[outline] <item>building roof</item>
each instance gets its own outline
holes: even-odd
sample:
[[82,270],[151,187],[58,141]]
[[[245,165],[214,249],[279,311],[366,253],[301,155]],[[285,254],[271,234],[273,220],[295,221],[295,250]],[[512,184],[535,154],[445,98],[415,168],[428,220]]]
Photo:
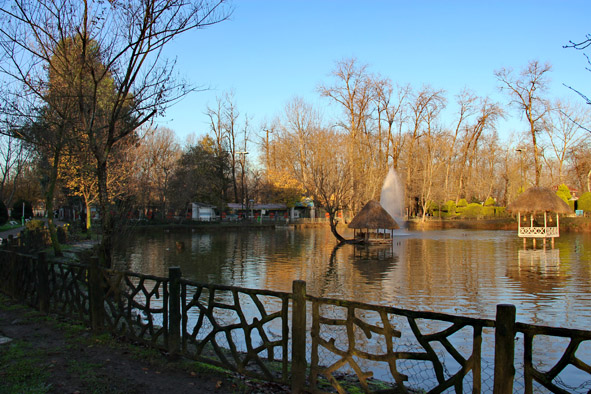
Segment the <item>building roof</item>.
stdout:
[[377,200],[370,200],[352,220],[348,227],[355,229],[398,229],[399,227],[395,220],[392,217],[381,205]]
[[521,194],[512,202],[507,207],[507,211],[514,213],[529,213],[544,212],[567,213],[571,213],[572,211],[568,204],[555,194],[555,192],[548,188],[542,187],[531,187]]
[[[265,204],[256,204],[248,205],[248,209],[259,210],[286,210],[287,208],[286,204],[270,203]],[[247,208],[247,206],[240,203],[227,203],[228,208],[236,210],[241,210]]]

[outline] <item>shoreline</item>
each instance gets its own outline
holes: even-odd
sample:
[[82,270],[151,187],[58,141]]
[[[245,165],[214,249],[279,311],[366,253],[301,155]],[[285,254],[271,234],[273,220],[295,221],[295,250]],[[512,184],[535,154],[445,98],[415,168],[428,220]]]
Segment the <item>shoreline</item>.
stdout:
[[[126,229],[145,231],[160,229],[166,231],[177,231],[182,230],[201,231],[212,230],[216,231],[225,230],[273,230],[279,228],[290,228],[294,229],[309,228],[329,227],[328,223],[267,223],[248,223],[196,222],[179,224],[171,223],[138,224],[126,225]],[[424,221],[420,219],[412,219],[405,221],[402,227],[412,231],[454,229],[499,230],[517,231],[517,220],[511,217],[496,219],[443,219],[430,217]],[[560,232],[591,232],[591,217],[560,217]],[[338,228],[342,228],[348,224],[341,224]]]
[[[444,219],[433,218],[423,221],[416,219],[412,219],[406,222],[408,230],[415,230],[419,231],[424,230],[453,229],[499,230],[508,230],[517,231],[517,222],[515,218],[492,219]],[[573,232],[580,233],[591,232],[591,218],[583,217],[560,217],[560,232]]]

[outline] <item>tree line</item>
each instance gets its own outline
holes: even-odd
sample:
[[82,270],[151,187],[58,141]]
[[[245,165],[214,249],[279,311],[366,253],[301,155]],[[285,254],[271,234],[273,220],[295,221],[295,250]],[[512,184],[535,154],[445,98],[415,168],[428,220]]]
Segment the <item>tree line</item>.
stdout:
[[[591,189],[591,152],[588,145],[590,114],[587,105],[547,96],[552,65],[533,60],[520,70],[498,69],[493,74],[505,95],[502,103],[467,89],[452,97],[440,88],[396,84],[391,78],[371,72],[369,67],[353,57],[336,62],[330,79],[318,85],[317,92],[325,107],[337,108],[336,115],[326,117],[321,109],[296,96],[273,121],[254,128],[250,119],[241,113],[233,92],[223,93],[205,112],[210,123],[206,132],[181,144],[170,129],[154,127],[154,117],[193,89],[175,76],[173,62],[160,57],[161,49],[178,34],[224,21],[232,12],[222,1],[133,1],[126,3],[62,0],[20,1],[0,7],[2,93],[0,114],[2,123],[0,193],[8,207],[17,198],[43,198],[47,212],[53,212],[55,201],[82,200],[88,213],[92,206],[99,206],[103,260],[109,263],[115,225],[132,212],[158,212],[164,217],[170,211],[183,212],[189,202],[205,202],[224,210],[228,202],[277,202],[292,206],[307,197],[328,213],[335,236],[338,210],[358,211],[367,201],[378,198],[388,170],[393,167],[403,179],[406,210],[409,215],[425,215],[434,202],[460,201],[481,202],[493,199],[502,207],[530,185],[551,186],[565,184],[583,191]],[[523,119],[524,130],[501,142],[499,123],[508,116]],[[584,50],[585,42],[571,46]],[[93,225],[88,214],[86,227]],[[55,234],[49,214],[50,230]]]

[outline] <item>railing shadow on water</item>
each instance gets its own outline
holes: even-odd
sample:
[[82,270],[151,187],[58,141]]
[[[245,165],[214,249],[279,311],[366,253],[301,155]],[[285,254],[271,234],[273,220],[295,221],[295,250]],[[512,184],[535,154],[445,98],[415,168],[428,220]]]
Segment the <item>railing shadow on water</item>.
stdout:
[[171,357],[181,356],[215,365],[253,377],[291,385],[293,392],[473,392],[524,392],[587,393],[591,387],[591,331],[539,326],[516,322],[514,305],[498,305],[496,320],[473,318],[317,297],[306,294],[305,282],[295,280],[292,293],[199,283],[183,279],[179,267],[170,267],[169,278],[103,269],[96,258],[85,264],[78,264],[50,261],[43,252],[33,256],[3,249],[0,253],[0,290],[43,311],[60,313],[80,320],[99,331],[107,330],[168,352]]

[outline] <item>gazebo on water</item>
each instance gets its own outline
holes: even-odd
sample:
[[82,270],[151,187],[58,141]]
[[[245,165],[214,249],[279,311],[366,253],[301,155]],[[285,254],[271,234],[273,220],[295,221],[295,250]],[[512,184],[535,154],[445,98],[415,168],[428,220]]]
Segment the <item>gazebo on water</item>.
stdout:
[[401,228],[392,217],[381,205],[377,200],[370,200],[353,219],[347,226],[355,230],[355,240],[360,243],[374,244],[379,243],[392,243],[392,230]]
[[[554,248],[554,238],[560,237],[559,226],[559,214],[572,213],[572,211],[568,204],[555,194],[551,189],[543,187],[531,187],[523,193],[516,199],[507,206],[507,211],[518,214],[518,236],[524,239],[524,245],[525,247],[527,238],[532,238],[534,249],[536,245],[536,239],[542,239],[545,246],[546,238],[550,238],[552,246]],[[552,219],[552,215],[547,215],[550,213],[556,213],[555,226]],[[525,214],[523,221],[521,214]],[[527,214],[529,214],[529,224],[527,218]],[[543,212],[543,224],[541,216]]]

